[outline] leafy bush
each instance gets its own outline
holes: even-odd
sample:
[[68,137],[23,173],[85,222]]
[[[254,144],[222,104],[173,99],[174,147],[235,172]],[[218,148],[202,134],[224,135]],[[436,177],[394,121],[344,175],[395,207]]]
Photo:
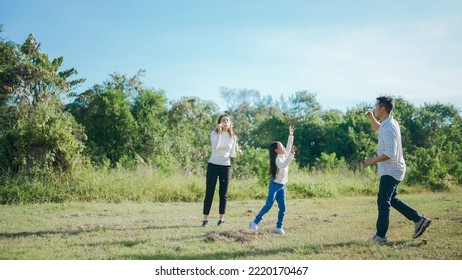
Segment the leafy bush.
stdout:
[[267,186],[269,178],[268,174],[269,170],[269,165],[268,150],[259,148],[247,147],[241,151],[243,152],[235,158],[232,163],[233,177],[240,179],[245,179],[253,177],[258,177],[258,185]]
[[[0,139],[2,148],[0,150],[0,162],[2,171],[12,171],[16,172],[29,170],[29,175],[34,170],[46,171],[52,173],[71,173],[82,165],[85,160],[81,153],[85,147],[81,140],[84,136],[82,128],[76,123],[72,116],[62,110],[61,106],[57,100],[45,100],[32,107],[25,108],[26,113],[22,115],[15,127],[4,134]],[[32,169],[33,165],[39,167],[39,169]]]
[[292,193],[293,192],[295,196],[303,198],[320,197],[331,197],[333,196],[332,192],[321,186],[314,186],[306,184],[295,183],[290,185],[290,189]]
[[315,166],[317,169],[324,170],[333,170],[342,167],[346,167],[344,158],[337,159],[336,154],[335,152],[330,154],[325,154],[327,153],[322,152],[319,158],[316,158],[315,162]]
[[409,166],[407,175],[406,179],[408,183],[412,184],[416,184],[420,183],[425,185],[429,187],[433,190],[444,190],[450,187],[445,179],[448,174],[447,169],[445,164],[443,164],[439,158],[438,148],[434,146],[430,148],[417,148],[414,153],[410,157]]

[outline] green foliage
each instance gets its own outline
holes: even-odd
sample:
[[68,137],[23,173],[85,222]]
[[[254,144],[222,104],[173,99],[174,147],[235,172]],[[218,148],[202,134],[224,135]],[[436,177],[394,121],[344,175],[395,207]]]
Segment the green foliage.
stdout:
[[0,136],[0,174],[2,178],[9,176],[18,172],[21,166],[25,166],[25,159],[26,151],[18,149],[22,146],[17,146],[17,140],[22,138],[16,130],[9,130]]
[[[441,190],[450,188],[453,183],[461,184],[461,175],[460,163],[462,159],[462,147],[459,140],[462,136],[462,123],[459,111],[452,105],[444,105],[438,104],[426,104],[421,108],[412,111],[410,106],[405,107],[409,115],[401,114],[399,116],[407,126],[405,135],[408,135],[412,141],[404,148],[409,154],[405,155],[409,169],[407,180],[411,183],[418,184],[424,184],[435,190]],[[410,141],[402,141],[406,143]]]
[[184,97],[178,101],[172,103],[171,108],[168,113],[168,131],[166,135],[164,143],[165,145],[164,154],[169,154],[176,158],[175,162],[180,170],[189,173],[197,173],[203,170],[211,152],[210,139],[210,132],[215,128],[218,117],[216,114],[216,105],[211,102],[203,101],[194,97]]
[[166,154],[160,154],[152,157],[152,165],[156,168],[160,170],[165,174],[169,175],[174,173],[178,171],[178,167],[176,158],[172,155]]
[[449,187],[446,183],[445,180],[448,175],[448,171],[446,165],[442,164],[442,162],[440,158],[440,154],[437,147],[426,148],[418,147],[414,152],[414,154],[410,156],[409,173],[408,171],[407,181],[410,183],[422,183],[426,185],[435,190],[443,190]]
[[320,157],[315,159],[315,164],[314,166],[318,169],[323,170],[327,170],[327,171],[336,169],[340,168],[344,168],[346,167],[345,163],[345,159],[343,157],[339,159],[336,157],[336,153],[327,154],[323,152],[322,152]]
[[84,146],[81,140],[84,136],[81,128],[69,114],[65,113],[57,100],[41,101],[34,107],[27,108],[23,116],[19,119],[17,124],[14,129],[9,130],[1,139],[4,144],[0,154],[3,170],[7,169],[13,171],[17,171],[37,165],[41,167],[41,172],[48,171],[72,172],[76,168],[81,165],[84,159],[81,155]]
[[[52,177],[36,166],[30,169],[32,176],[22,173],[17,176],[9,178],[4,177],[0,191],[0,204],[11,204],[55,202],[62,203],[68,201],[103,202],[119,203],[124,201],[145,202],[199,202],[203,201],[205,189],[205,171],[201,174],[190,174],[180,171],[165,171],[152,165],[138,163],[133,167],[128,168],[118,164],[117,168],[97,167],[89,165],[76,170],[74,176]],[[290,167],[289,180],[287,187],[287,194],[289,199],[297,199],[313,197],[336,197],[342,195],[366,194],[370,195],[375,193],[377,186],[376,176],[354,173],[348,170],[324,172],[299,169],[293,162]],[[260,167],[256,172],[261,172],[259,176],[243,177],[233,176],[229,190],[228,196],[230,200],[266,199],[269,180],[267,172],[267,150],[254,151],[256,157],[261,159],[260,164],[252,164],[246,167],[251,168]],[[233,172],[236,173],[234,169],[239,166],[233,163]],[[407,188],[406,183],[399,188]]]
[[330,190],[322,186],[311,185],[305,184],[296,183],[290,185],[291,191],[292,193],[293,191],[293,196],[301,197],[302,198],[323,197],[333,197],[334,195]]
[[324,150],[325,143],[323,139],[323,128],[321,124],[313,121],[314,122],[306,122],[298,126],[294,134],[294,143],[298,148],[296,156],[300,167],[306,167],[313,166],[315,160]]
[[97,162],[97,159],[107,157],[114,167],[125,155],[133,159],[135,155],[134,141],[138,136],[138,127],[130,111],[130,104],[125,100],[122,92],[118,91],[112,92],[111,91],[93,95],[90,101],[86,112],[86,116],[81,124],[85,126],[88,137],[88,146],[91,155],[94,155],[93,160]]
[[290,114],[294,117],[296,121],[302,123],[306,121],[315,119],[319,117],[321,112],[321,106],[316,99],[316,94],[307,92],[309,91],[303,90],[305,91],[299,91],[294,94],[290,99],[292,105],[290,109]]
[[58,202],[66,201],[70,196],[69,191],[66,187],[69,178],[64,179],[54,176],[50,176],[47,171],[38,166],[33,166],[19,176],[11,178],[5,178],[4,185],[0,189],[0,204],[18,204],[35,203]]
[[135,97],[131,110],[139,128],[139,133],[140,137],[138,141],[136,141],[136,149],[138,154],[142,156],[145,160],[152,159],[157,155],[162,154],[165,148],[165,141],[167,130],[167,100],[163,92],[158,92],[151,90],[143,90]]
[[418,114],[417,108],[407,101],[400,97],[395,99],[395,108],[398,108],[393,111],[394,117],[400,124],[403,146],[406,152],[412,153],[413,148],[416,146],[417,141],[420,141],[419,137],[425,136],[417,132],[419,124],[416,121]]
[[256,139],[255,142],[255,146],[260,147],[267,149],[273,141],[279,141],[285,145],[287,141],[288,135],[288,129],[289,125],[285,119],[284,121],[283,116],[273,115],[271,117],[261,122],[254,134]]
[[232,164],[233,177],[239,179],[248,179],[256,176],[258,186],[266,186],[269,181],[269,162],[268,149],[263,149],[251,147],[247,147],[242,148],[242,153],[237,158],[233,159]]
[[40,52],[40,44],[37,43],[33,34],[30,34],[26,40],[22,45],[16,45],[9,42],[1,41],[0,55],[5,58],[0,61],[0,82],[3,99],[18,104],[35,104],[52,96],[59,97],[64,94],[68,94],[75,86],[84,82],[84,79],[69,80],[71,76],[76,75],[77,71],[73,68],[60,71],[64,58],[60,57],[50,60],[47,54]]
[[[3,201],[42,200],[45,193],[59,200],[69,196],[78,199],[108,199],[107,185],[99,185],[96,192],[90,187],[76,187],[72,174],[78,173],[87,155],[95,166],[86,163],[85,172],[98,171],[136,170],[147,167],[166,175],[204,176],[206,164],[211,152],[210,135],[220,114],[217,104],[194,97],[184,97],[176,101],[168,101],[163,91],[146,88],[141,81],[144,71],[140,70],[132,77],[116,73],[109,75],[109,79],[79,94],[70,91],[84,79],[70,79],[78,73],[74,68],[62,70],[63,57],[51,59],[41,51],[32,34],[20,45],[0,38],[0,180],[9,186]],[[292,165],[308,172],[345,172],[368,177],[372,171],[364,170],[363,159],[376,155],[377,137],[364,113],[372,105],[363,103],[343,113],[337,110],[323,111],[314,94],[305,90],[297,91],[286,100],[282,95],[277,101],[269,96],[261,96],[257,90],[221,88],[242,154],[233,160],[233,177],[258,197],[263,195],[268,182],[268,145],[275,140],[286,144],[288,125],[296,126],[294,143],[298,148],[295,161]],[[393,114],[401,126],[404,154],[408,167],[407,182],[413,186],[425,185],[433,190],[447,190],[462,182],[462,120],[459,109],[450,104],[427,104],[417,108],[399,96]],[[304,182],[294,182],[295,193],[303,197],[334,195],[336,190]],[[371,194],[371,188],[366,181],[361,183],[368,186],[361,189],[361,184],[351,184],[344,193]],[[187,200],[196,199],[194,195],[177,192],[171,196]],[[62,97],[74,97],[73,101],[63,109]],[[19,178],[31,178],[29,183],[20,183],[26,188],[18,190]],[[58,183],[69,186],[69,193],[61,194]],[[134,195],[125,190],[115,200],[123,199],[123,195]],[[245,194],[237,192],[230,195],[245,199]],[[200,184],[193,184],[191,189],[197,191]],[[40,192],[38,185],[51,190]],[[23,194],[33,190],[38,196]],[[73,191],[79,195],[74,197],[69,194]]]
[[[6,106],[8,102],[12,99],[13,93],[13,88],[11,87],[13,84],[18,82],[13,72],[11,72],[11,68],[16,64],[19,63],[16,51],[16,47],[14,43],[9,41],[4,41],[3,38],[0,38],[0,109],[4,110],[3,106]],[[0,126],[3,122],[4,114],[0,120]]]
[[237,110],[229,112],[231,116],[231,120],[235,131],[238,135],[241,145],[248,145],[255,146],[255,142],[258,140],[255,134],[258,130],[255,129],[255,126],[259,117],[258,109],[255,108],[246,103],[239,105]]
[[17,45],[11,42],[0,41],[0,120],[0,176],[10,176],[20,171],[28,173],[33,178],[37,172],[41,174],[46,173],[50,176],[62,176],[62,172],[72,173],[82,162],[81,152],[84,147],[82,141],[83,136],[82,129],[69,114],[64,112],[60,98],[61,94],[67,94],[76,85],[83,82],[82,78],[74,81],[69,78],[77,73],[76,69],[60,70],[63,60],[61,56],[50,61],[48,55],[40,52],[40,44],[36,43],[32,33],[22,45]]
[[343,157],[351,169],[356,170],[363,170],[363,163],[364,158],[374,156],[376,152],[377,136],[372,130],[370,123],[364,116],[364,112],[366,111],[367,105],[360,105],[359,107],[348,110],[343,119],[343,122],[339,123],[338,127],[333,126],[332,130],[340,130],[335,133],[336,138],[331,137],[329,139],[333,146],[335,146],[334,151],[339,157]]

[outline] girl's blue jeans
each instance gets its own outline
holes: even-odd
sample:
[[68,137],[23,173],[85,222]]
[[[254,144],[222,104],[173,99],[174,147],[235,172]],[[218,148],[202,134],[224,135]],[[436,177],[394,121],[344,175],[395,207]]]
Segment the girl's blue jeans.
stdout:
[[262,219],[265,214],[271,209],[273,205],[275,200],[277,201],[279,209],[277,223],[277,228],[282,228],[286,209],[286,194],[285,185],[276,183],[271,179],[269,186],[268,196],[265,204],[260,211],[256,217],[254,223],[258,224]]

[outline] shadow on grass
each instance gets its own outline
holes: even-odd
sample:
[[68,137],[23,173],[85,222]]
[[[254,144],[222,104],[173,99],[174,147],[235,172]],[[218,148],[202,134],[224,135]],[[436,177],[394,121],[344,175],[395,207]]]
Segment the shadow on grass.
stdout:
[[369,240],[363,241],[360,240],[344,242],[328,244],[322,244],[318,246],[326,249],[335,248],[355,247],[360,246],[374,246],[397,247],[417,247],[424,246],[428,243],[424,239],[419,242],[412,240],[388,241],[390,242],[384,243],[379,243],[373,242]]
[[[127,254],[119,256],[121,259],[142,260],[236,260],[246,259],[250,257],[257,260],[261,257],[265,259],[271,258],[276,260],[278,255],[285,254],[293,255],[294,253],[298,255],[297,259],[312,259],[309,257],[327,250],[350,247],[365,247],[373,245],[392,247],[396,246],[409,247],[418,247],[426,244],[421,242],[417,243],[410,241],[404,241],[390,242],[387,244],[376,244],[365,241],[351,241],[349,242],[344,242],[328,244],[310,244],[296,248],[284,248],[261,250],[254,250],[252,249],[230,252],[223,251],[210,253],[185,255],[180,253],[162,254]],[[304,255],[307,258],[303,258]]]
[[419,247],[427,245],[427,241],[426,239],[422,239],[420,240],[405,240],[388,242],[385,244],[384,244],[385,246],[396,247]]
[[140,254],[124,255],[120,256],[121,259],[140,260],[223,260],[244,259],[249,257],[253,257],[257,260],[259,256],[264,256],[267,258],[268,256],[294,252],[294,248],[278,248],[280,249],[256,250],[245,250],[230,252],[219,252],[199,254],[190,255],[170,254],[154,254],[150,255],[146,254]]
[[59,235],[57,234],[66,235],[77,235],[87,233],[100,231],[104,230],[109,231],[122,231],[135,229],[144,230],[158,230],[169,229],[192,228],[197,228],[197,226],[187,225],[180,225],[158,226],[134,227],[108,227],[104,225],[94,224],[89,225],[75,226],[69,229],[48,230],[38,231],[31,231],[29,232],[25,231],[21,232],[5,233],[0,233],[0,238],[18,238],[23,237],[36,236],[41,237],[49,235]]
[[[344,250],[345,249],[357,250],[357,248],[362,248],[374,246],[384,246],[393,248],[400,247],[418,247],[426,245],[426,241],[417,242],[410,240],[405,240],[393,242],[389,242],[385,244],[379,244],[366,240],[354,240],[352,241],[342,242],[327,244],[320,244],[316,243],[303,245],[299,247],[279,248],[262,250],[256,249],[251,246],[244,250],[230,252],[226,251],[192,254],[181,254],[181,247],[177,252],[158,254],[127,254],[119,256],[122,259],[147,260],[222,260],[245,259],[250,258],[259,259],[259,257],[276,259],[281,254],[297,255],[297,258],[308,259],[315,255],[320,254],[326,251],[338,249]],[[244,244],[251,244],[254,238],[258,238],[257,235],[244,231],[225,231],[221,232],[213,231],[207,233],[202,236],[202,241],[211,245],[216,246],[223,242],[232,242]]]
[[58,230],[54,231],[52,230],[48,230],[50,231],[37,231],[25,232],[5,233],[0,233],[0,238],[16,238],[34,236],[43,237],[43,236],[60,234],[71,235],[77,235],[83,233],[91,232],[96,230],[68,230],[62,231]]

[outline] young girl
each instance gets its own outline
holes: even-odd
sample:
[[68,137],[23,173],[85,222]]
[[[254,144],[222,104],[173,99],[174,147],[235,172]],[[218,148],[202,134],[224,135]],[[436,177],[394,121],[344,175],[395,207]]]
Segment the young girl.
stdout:
[[230,117],[225,114],[219,117],[216,128],[212,131],[210,136],[212,147],[212,152],[208,163],[206,177],[206,189],[203,208],[203,212],[204,218],[202,224],[204,227],[208,226],[208,219],[214,195],[217,181],[219,178],[219,219],[217,225],[222,227],[224,224],[224,216],[226,208],[228,187],[231,174],[231,157],[236,157],[237,145],[237,139],[231,126]]
[[289,135],[286,149],[281,142],[273,142],[269,148],[270,170],[269,172],[271,176],[272,180],[270,179],[268,195],[266,202],[254,220],[250,223],[249,228],[252,232],[258,229],[258,225],[264,216],[272,207],[276,199],[279,209],[276,227],[273,233],[280,234],[285,234],[283,227],[283,223],[286,207],[286,193],[285,186],[288,180],[288,171],[290,162],[294,159],[294,153],[296,152],[296,148],[293,144],[293,138],[294,128],[291,124],[289,127]]

